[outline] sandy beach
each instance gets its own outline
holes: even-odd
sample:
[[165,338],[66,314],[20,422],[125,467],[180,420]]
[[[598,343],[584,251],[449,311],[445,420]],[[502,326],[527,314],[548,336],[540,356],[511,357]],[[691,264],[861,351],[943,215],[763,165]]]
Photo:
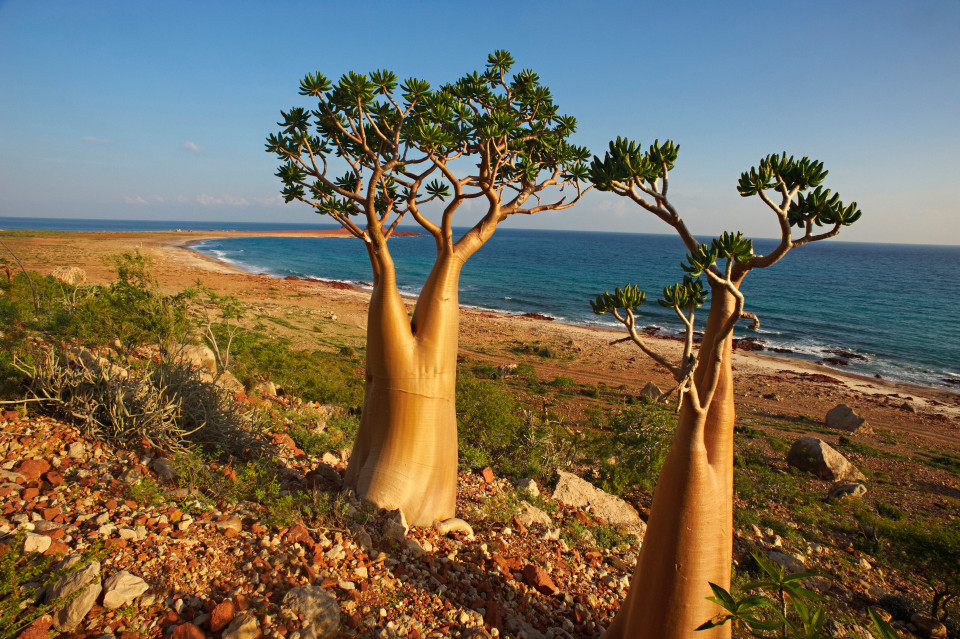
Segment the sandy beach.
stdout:
[[[2,231],[0,236],[29,268],[45,274],[62,265],[78,266],[86,271],[89,282],[100,283],[111,280],[110,257],[136,249],[153,258],[153,271],[164,288],[173,291],[199,282],[220,293],[239,296],[256,312],[281,315],[293,326],[309,321],[310,315],[336,316],[337,337],[363,344],[369,292],[337,283],[277,278],[247,272],[188,248],[206,239],[257,236],[343,238],[344,230],[286,232],[189,231],[93,233],[73,232]],[[733,353],[739,415],[765,415],[821,421],[829,408],[844,402],[866,417],[872,426],[902,433],[934,447],[960,448],[960,394],[947,390],[913,386],[857,375],[797,359],[739,350]],[[611,344],[626,333],[571,325],[533,318],[463,308],[460,333],[461,355],[499,365],[516,361],[512,346],[537,342],[557,348],[565,357],[536,363],[539,375],[547,380],[561,374],[580,382],[622,387],[625,393],[638,393],[649,380],[666,389],[670,379],[665,370],[652,362],[630,343]],[[281,326],[277,328],[304,348],[323,348],[310,336]],[[669,353],[680,349],[677,341],[650,337],[657,348]],[[568,411],[574,416],[583,408],[574,400]]]

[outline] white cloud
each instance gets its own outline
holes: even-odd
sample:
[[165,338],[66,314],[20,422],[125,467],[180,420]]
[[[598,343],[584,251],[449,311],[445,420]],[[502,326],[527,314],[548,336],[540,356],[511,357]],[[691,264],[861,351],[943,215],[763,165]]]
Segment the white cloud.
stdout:
[[203,152],[203,150],[200,146],[195,143],[191,141],[185,141],[183,144],[183,148],[190,152],[197,153]]
[[108,140],[104,139],[97,138],[92,136],[85,136],[81,139],[85,142],[93,143],[104,144],[108,142]]
[[133,197],[129,196],[124,196],[124,203],[128,204],[137,205],[148,204],[147,200],[140,196]]

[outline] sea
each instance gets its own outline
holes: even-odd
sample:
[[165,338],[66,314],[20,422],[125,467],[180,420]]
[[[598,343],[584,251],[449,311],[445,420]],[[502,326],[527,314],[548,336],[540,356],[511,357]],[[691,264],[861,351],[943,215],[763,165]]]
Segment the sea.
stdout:
[[[960,246],[856,243],[830,240],[795,249],[773,267],[748,273],[741,288],[746,298],[746,309],[759,315],[760,330],[750,330],[746,321],[737,327],[736,338],[754,338],[770,353],[824,363],[825,368],[925,386],[960,389]],[[646,292],[648,298],[637,323],[667,335],[680,334],[680,323],[671,310],[655,303],[663,287],[681,279],[685,247],[674,235],[514,229],[503,227],[467,262],[461,274],[460,303],[465,306],[511,314],[537,313],[570,324],[623,329],[611,315],[594,315],[588,302],[601,292],[632,282]],[[251,272],[279,277],[293,276],[343,282],[370,288],[371,275],[366,253],[355,238],[303,238],[255,237],[207,240],[191,248]],[[88,220],[0,217],[0,228],[96,231],[206,230],[242,230],[251,231],[337,228],[330,225],[192,221]],[[398,269],[400,292],[416,296],[429,271],[434,255],[433,238],[422,235],[392,237],[389,245]],[[775,245],[775,240],[754,240],[757,253],[768,253]],[[701,328],[707,312],[704,307],[699,313]]]

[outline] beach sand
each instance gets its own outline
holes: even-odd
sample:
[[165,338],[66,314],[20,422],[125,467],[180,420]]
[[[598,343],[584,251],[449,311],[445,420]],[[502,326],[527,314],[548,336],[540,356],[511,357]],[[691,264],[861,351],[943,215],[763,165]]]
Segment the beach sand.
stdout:
[[[268,236],[329,238],[346,236],[342,230],[290,232],[227,232],[215,231],[92,233],[74,232],[0,231],[0,237],[30,268],[45,275],[58,266],[78,266],[87,272],[89,281],[100,284],[113,278],[110,257],[137,249],[152,258],[154,273],[165,290],[174,291],[199,282],[220,294],[237,295],[257,313],[282,317],[292,327],[276,327],[301,348],[323,348],[336,343],[363,345],[369,292],[337,283],[280,279],[244,271],[189,249],[190,244],[212,238]],[[960,450],[960,394],[948,390],[919,387],[851,374],[806,361],[758,352],[736,351],[733,358],[738,416],[767,417],[802,423],[821,423],[827,411],[842,402],[852,407],[873,427],[904,434],[904,441],[915,447]],[[567,376],[582,384],[603,384],[636,395],[650,380],[667,389],[671,377],[630,343],[611,344],[626,332],[569,325],[540,319],[463,308],[460,334],[461,356],[498,365],[518,362],[516,348],[537,343],[551,346],[562,356],[533,362],[541,379]],[[650,337],[651,343],[664,352],[679,352],[679,341]],[[588,397],[571,399],[567,411],[575,417],[591,404]],[[299,330],[322,316],[326,334],[317,337],[316,331]]]

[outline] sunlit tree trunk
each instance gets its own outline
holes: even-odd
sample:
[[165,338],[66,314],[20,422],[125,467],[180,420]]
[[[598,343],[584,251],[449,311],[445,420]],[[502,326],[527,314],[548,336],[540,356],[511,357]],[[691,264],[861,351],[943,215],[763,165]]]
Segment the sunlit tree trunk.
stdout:
[[426,525],[455,516],[457,457],[457,431],[455,405],[456,362],[458,338],[458,280],[463,261],[447,251],[439,256],[421,292],[411,321],[397,289],[393,265],[388,255],[381,256],[374,269],[376,277],[368,317],[365,397],[360,425],[347,471],[346,482],[361,498],[387,509],[401,508],[410,525]]
[[[736,308],[736,298],[722,285],[713,285],[711,306],[700,352],[702,357],[694,376],[695,393],[687,393],[679,416],[677,429],[655,490],[649,521],[628,596],[603,639],[688,639],[692,637],[711,639],[730,637],[730,624],[695,634],[694,629],[717,614],[718,607],[705,599],[713,594],[708,583],[713,582],[729,590],[732,555],[733,440],[734,412],[731,358],[732,335],[727,335],[720,349],[716,349],[716,340]],[[696,397],[703,398],[715,381],[716,389],[706,410],[697,410]]]

